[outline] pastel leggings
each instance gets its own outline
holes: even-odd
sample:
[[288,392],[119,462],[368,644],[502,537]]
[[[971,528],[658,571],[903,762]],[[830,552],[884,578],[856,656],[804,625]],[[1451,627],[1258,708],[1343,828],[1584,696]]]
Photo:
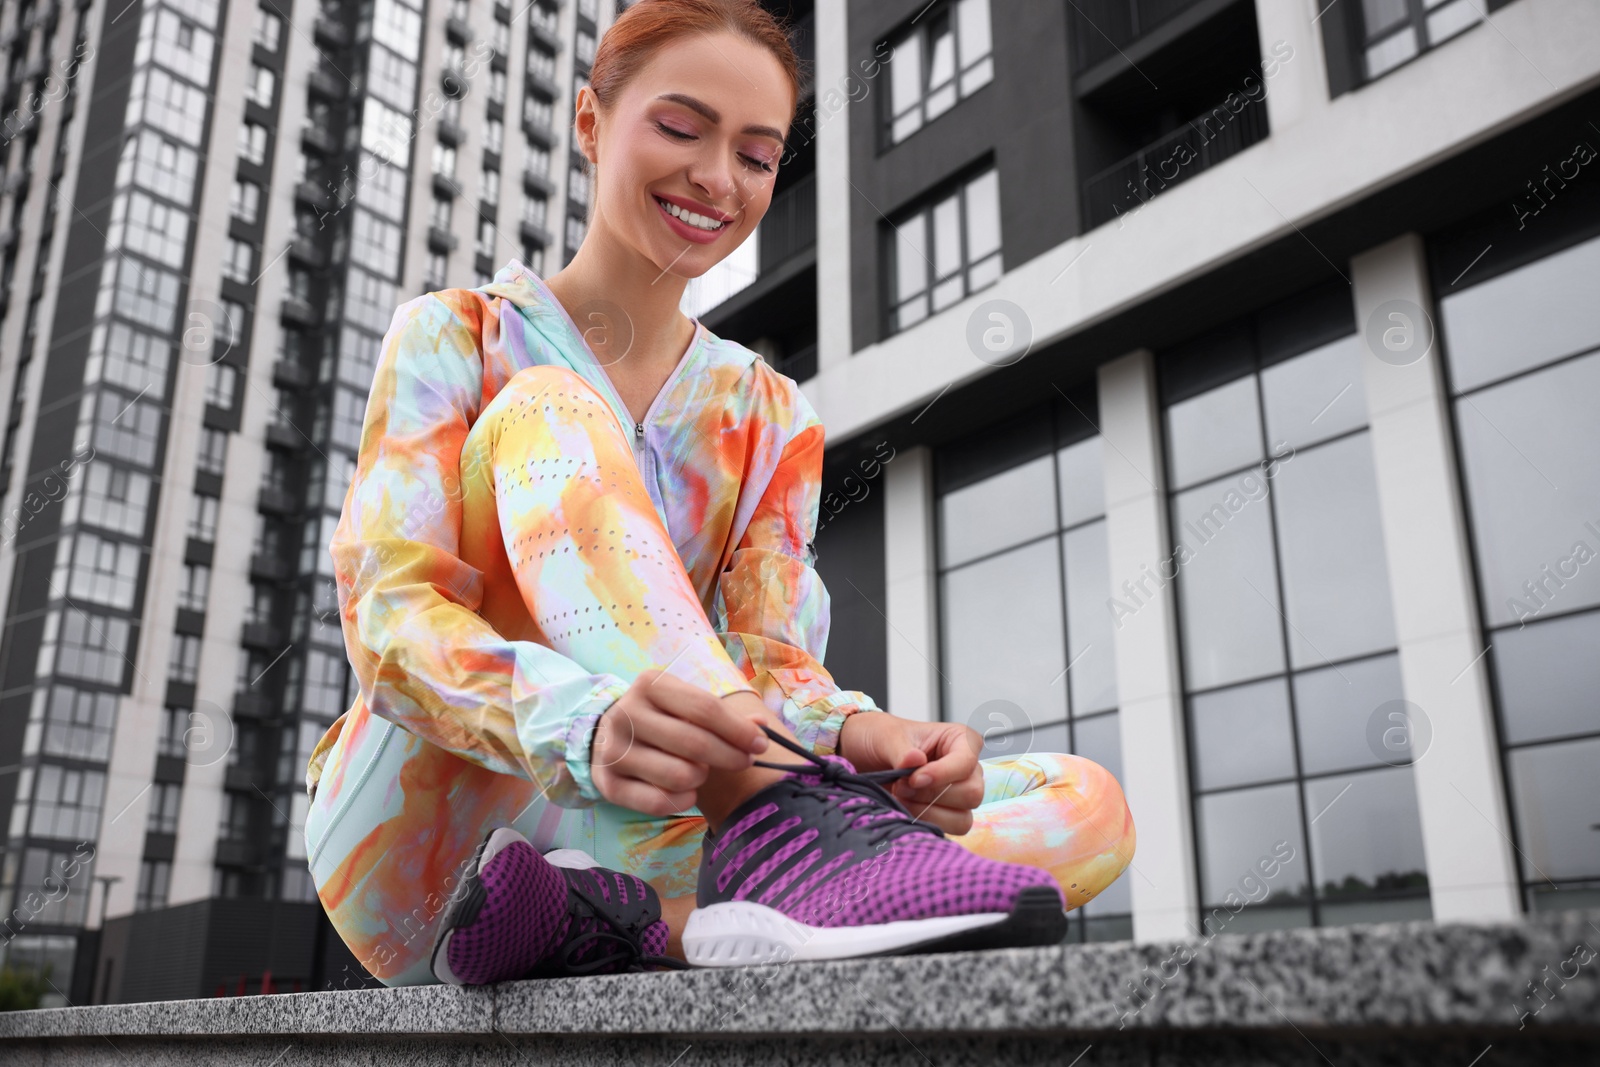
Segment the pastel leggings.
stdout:
[[[485,573],[482,614],[505,638],[535,637],[592,672],[608,671],[630,681],[645,669],[663,668],[719,693],[739,688],[744,679],[722,648],[638,472],[629,435],[592,387],[568,369],[540,365],[518,372],[480,414],[463,448],[462,558]],[[562,808],[549,802],[534,781],[486,769],[374,715],[358,700],[324,766],[305,824],[308,861],[315,888],[336,930],[368,973],[390,986],[433,983],[428,960],[436,925],[477,844],[496,826],[513,825],[540,848],[571,847],[588,851],[604,866],[636,873],[668,898],[694,893],[704,819],[696,812],[660,819],[603,802],[589,808]],[[1119,876],[1132,858],[1136,834],[1121,789],[1109,771],[1078,755],[1032,754],[983,761],[985,796],[970,833],[952,839],[982,855],[1044,867],[1059,879],[1071,908],[1091,899]],[[594,589],[606,587],[621,555],[634,561],[628,572],[649,574],[647,590],[614,611],[604,605],[606,624],[579,626],[574,616],[595,618]],[[579,538],[571,534],[572,515],[604,515]]]

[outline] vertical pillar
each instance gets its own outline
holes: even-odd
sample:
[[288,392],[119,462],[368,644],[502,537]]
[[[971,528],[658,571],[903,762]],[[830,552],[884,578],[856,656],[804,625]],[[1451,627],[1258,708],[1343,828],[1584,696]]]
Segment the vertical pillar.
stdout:
[[847,10],[846,0],[817,0],[814,19],[815,76],[816,196],[818,370],[820,374],[848,359],[852,351],[850,255],[852,190],[850,183],[849,99],[841,94],[849,70]]
[[[1256,15],[1263,81],[1265,87],[1269,126],[1274,135],[1280,134],[1328,104],[1329,94],[1325,54],[1319,30],[1325,18],[1342,17],[1343,12],[1328,12],[1337,0],[1316,0],[1315,4],[1287,3],[1282,0],[1256,0]],[[1241,90],[1249,90],[1249,85],[1241,84]]]
[[887,710],[905,718],[930,721],[938,718],[939,694],[938,682],[937,573],[933,534],[936,519],[932,477],[932,452],[925,445],[900,450],[883,469],[885,500],[884,510],[887,649]]
[[1441,368],[1441,343],[1430,323],[1432,305],[1423,240],[1409,233],[1351,259],[1357,325],[1367,342],[1363,361],[1379,499],[1405,697],[1431,726],[1431,738],[1414,765],[1434,919],[1441,921],[1500,921],[1520,916],[1519,890],[1484,657],[1485,645],[1477,609],[1463,506]]
[[[1170,582],[1114,630],[1124,788],[1137,830],[1137,847],[1130,871],[1134,936],[1141,943],[1195,934],[1199,910],[1181,682],[1178,666],[1175,603]],[[1104,450],[1110,574],[1113,589],[1125,578],[1138,579],[1144,566],[1154,568],[1171,553],[1154,361],[1151,351],[1141,348],[1101,366],[1097,379]]]

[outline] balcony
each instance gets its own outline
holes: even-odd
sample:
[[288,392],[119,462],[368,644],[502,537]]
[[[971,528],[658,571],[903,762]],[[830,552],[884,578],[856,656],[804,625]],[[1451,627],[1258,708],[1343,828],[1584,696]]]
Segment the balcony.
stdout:
[[559,87],[553,76],[530,66],[526,73],[526,82],[530,91],[546,99],[553,101],[559,94]]
[[266,694],[252,690],[235,692],[233,699],[233,713],[236,718],[245,718],[258,720],[270,718],[274,713],[274,704]]
[[525,169],[523,173],[523,183],[525,191],[531,195],[543,195],[547,197],[552,196],[556,188],[548,175],[532,169]]
[[1134,43],[1189,9],[1203,6],[1220,7],[1233,0],[1102,0],[1076,0],[1072,15],[1076,70],[1082,71],[1118,54]]
[[333,198],[326,186],[316,181],[306,180],[297,184],[295,188],[295,197],[298,202],[305,205],[321,211],[331,210],[334,205]]
[[1265,138],[1269,130],[1264,96],[1250,100],[1236,113],[1221,104],[1083,181],[1083,207],[1086,231],[1138,208],[1144,202],[1172,186],[1188,180]]
[[554,136],[552,127],[547,123],[529,117],[523,123],[523,130],[529,140],[547,149],[552,147],[554,143]]
[[350,33],[347,27],[343,24],[325,16],[319,16],[315,21],[314,32],[318,41],[334,48],[343,48],[349,45],[350,39]]
[[256,865],[255,844],[247,840],[225,839],[217,841],[215,860],[216,866],[233,867],[248,867]]
[[300,509],[296,494],[285,489],[265,485],[258,494],[258,509],[264,512],[281,515],[291,515],[297,513]]
[[541,9],[536,5],[529,10],[529,39],[541,43],[551,51],[559,53],[563,47],[558,31],[557,18],[553,12],[546,12],[543,16],[538,13]]
[[273,382],[277,388],[291,390],[308,388],[314,381],[314,372],[308,367],[288,359],[281,359],[275,362],[273,369]]
[[445,21],[445,28],[447,37],[456,44],[465,45],[471,42],[473,36],[471,28],[466,21],[451,14]]
[[280,556],[264,553],[257,553],[251,556],[250,567],[250,574],[253,579],[265,581],[283,581],[292,577],[293,569],[288,562]]
[[286,423],[274,422],[268,424],[265,431],[265,443],[271,448],[296,453],[303,451],[308,442],[304,435],[296,428]]
[[255,772],[253,767],[242,763],[235,763],[227,766],[225,770],[224,787],[230,790],[242,792],[255,793]]
[[342,101],[349,89],[349,84],[344,77],[321,67],[316,67],[309,72],[307,78],[307,87],[311,93],[331,101]]
[[427,234],[427,243],[431,251],[441,254],[447,254],[455,249],[458,245],[458,238],[447,230],[435,225],[430,225]]
[[316,238],[308,235],[297,235],[291,240],[289,253],[292,260],[314,269],[320,269],[326,265],[329,255]]
[[459,147],[465,138],[465,132],[460,123],[449,119],[440,119],[437,125],[437,137],[440,142],[455,147]]
[[458,182],[451,176],[436,172],[432,176],[432,187],[435,194],[442,197],[452,198],[462,195],[463,191]]
[[816,197],[815,174],[808,174],[773,197],[767,212],[760,221],[759,254],[760,271],[767,274],[793,256],[814,246],[816,239]]
[[312,126],[307,126],[302,129],[301,140],[303,145],[316,151],[323,155],[328,156],[336,154],[339,146],[337,140],[330,131]]
[[320,323],[316,311],[308,300],[295,296],[288,296],[283,300],[280,310],[280,318],[286,323],[303,326],[315,326]]
[[548,247],[551,239],[549,232],[541,226],[531,221],[525,219],[520,222],[520,234],[524,242],[536,243],[542,246]]

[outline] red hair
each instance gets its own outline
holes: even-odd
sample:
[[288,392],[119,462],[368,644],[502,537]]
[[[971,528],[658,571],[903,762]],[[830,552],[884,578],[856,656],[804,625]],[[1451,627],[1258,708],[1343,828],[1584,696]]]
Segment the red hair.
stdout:
[[737,34],[773,53],[788,77],[797,106],[801,91],[800,62],[791,45],[787,30],[781,22],[754,0],[640,0],[624,11],[603,35],[592,63],[589,84],[602,108],[610,110],[625,86],[661,47],[673,39],[687,35],[725,32]]

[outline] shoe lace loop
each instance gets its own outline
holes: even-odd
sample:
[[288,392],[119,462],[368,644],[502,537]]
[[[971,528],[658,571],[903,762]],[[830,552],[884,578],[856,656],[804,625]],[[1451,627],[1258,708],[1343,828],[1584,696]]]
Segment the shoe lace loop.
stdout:
[[869,820],[875,831],[869,841],[874,844],[912,832],[930,832],[941,837],[945,836],[942,828],[913,816],[900,800],[884,787],[887,783],[904,778],[914,772],[915,768],[867,772],[847,770],[845,764],[817,756],[763,724],[762,729],[772,741],[805,759],[807,764],[780,764],[759,760],[753,761],[756,766],[820,778],[818,786],[802,787],[795,792],[818,798],[832,808],[842,807],[854,797],[866,797],[905,816],[904,819],[884,818],[869,804],[860,805],[861,811],[849,820],[852,825],[868,825],[862,820]]

